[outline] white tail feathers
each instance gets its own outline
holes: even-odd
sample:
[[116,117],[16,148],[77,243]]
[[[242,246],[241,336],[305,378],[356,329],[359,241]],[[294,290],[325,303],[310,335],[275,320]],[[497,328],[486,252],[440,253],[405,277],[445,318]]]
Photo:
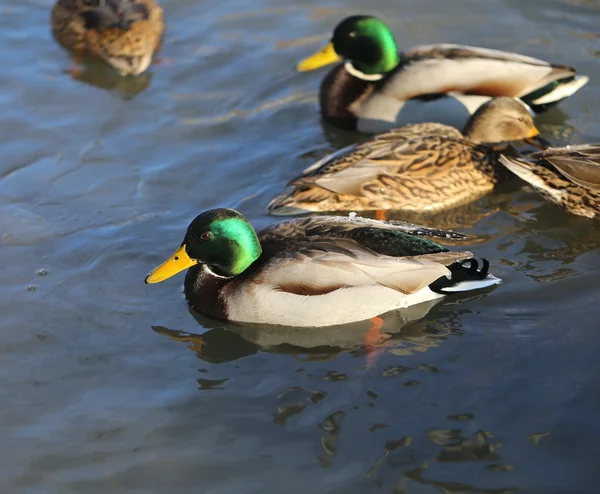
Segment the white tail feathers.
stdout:
[[452,286],[446,287],[441,290],[443,293],[458,292],[464,292],[469,291],[476,290],[499,284],[503,281],[502,280],[490,274],[488,274],[486,278],[479,280],[474,280],[464,281]]
[[581,75],[582,76],[576,76],[571,82],[562,83],[550,92],[530,102],[533,105],[543,105],[557,102],[570,96],[576,92],[589,81],[589,77]]

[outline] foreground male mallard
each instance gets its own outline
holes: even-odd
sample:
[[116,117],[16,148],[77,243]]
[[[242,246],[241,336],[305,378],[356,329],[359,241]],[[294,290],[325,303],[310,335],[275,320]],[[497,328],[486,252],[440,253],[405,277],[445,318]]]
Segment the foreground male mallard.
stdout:
[[507,168],[534,187],[549,201],[563,208],[573,214],[593,218],[600,219],[600,144],[587,144],[548,149],[517,158],[509,156],[504,156],[499,159]]
[[76,62],[82,59],[86,53],[101,58],[123,75],[136,75],[145,71],[151,63],[153,54],[159,45],[164,28],[163,11],[155,0],[57,0],[52,11],[51,23],[54,37],[66,48],[74,52]]
[[421,235],[453,237],[452,232],[438,231],[399,222],[387,222],[351,217],[312,217],[292,220],[270,226],[257,233],[243,215],[231,209],[215,209],[200,214],[190,224],[182,244],[172,257],[149,274],[145,283],[158,283],[188,268],[183,290],[190,305],[205,316],[229,321],[294,326],[325,326],[365,320],[396,309],[403,308],[440,297],[448,293],[473,290],[497,284],[500,280],[488,273],[488,261],[483,259],[481,270],[470,252],[453,252]]
[[291,215],[317,211],[343,211],[396,210],[433,213],[469,202],[487,193],[509,174],[498,162],[499,150],[485,143],[499,143],[534,138],[538,133],[527,107],[517,99],[503,97],[493,99],[480,107],[470,119],[463,134],[455,128],[441,124],[431,123],[408,125],[376,136],[362,143],[349,146],[320,160],[288,183],[288,191],[274,199],[268,206],[268,212],[274,215]]
[[308,71],[342,60],[325,76],[320,88],[320,106],[323,119],[341,127],[368,133],[378,133],[403,124],[433,121],[463,128],[470,114],[491,97],[503,96],[518,97],[535,111],[540,112],[570,96],[588,82],[588,76],[577,76],[573,68],[554,64],[513,53],[468,46],[448,44],[424,45],[399,53],[393,33],[384,22],[372,16],[351,16],[341,21],[334,30],[330,43],[320,51],[299,63],[298,71]]

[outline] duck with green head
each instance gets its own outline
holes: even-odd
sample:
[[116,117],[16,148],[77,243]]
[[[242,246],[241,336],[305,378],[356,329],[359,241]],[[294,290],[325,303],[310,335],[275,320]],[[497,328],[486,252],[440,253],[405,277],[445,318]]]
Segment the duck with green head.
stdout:
[[393,33],[379,18],[361,15],[348,17],[338,24],[330,41],[325,48],[298,64],[298,71],[310,71],[335,62],[342,61],[327,74],[321,84],[320,95],[321,114],[326,121],[342,127],[369,133],[378,133],[403,124],[433,121],[463,128],[469,116],[491,97],[507,96],[520,98],[536,112],[541,112],[575,92],[588,82],[587,76],[577,76],[574,69],[509,52],[452,44],[441,44],[421,46],[399,53]]
[[187,269],[184,287],[185,296],[192,307],[205,316],[237,322],[310,327],[326,326],[368,319],[387,312],[438,298],[453,292],[474,290],[497,284],[500,280],[488,273],[488,263],[484,260],[481,268],[470,252],[453,252],[425,237],[464,238],[462,234],[430,229],[400,222],[386,222],[352,217],[312,217],[287,221],[270,226],[257,233],[245,217],[232,209],[214,209],[201,214],[192,221],[181,245],[171,258],[151,272],[146,279],[146,283],[157,283]]

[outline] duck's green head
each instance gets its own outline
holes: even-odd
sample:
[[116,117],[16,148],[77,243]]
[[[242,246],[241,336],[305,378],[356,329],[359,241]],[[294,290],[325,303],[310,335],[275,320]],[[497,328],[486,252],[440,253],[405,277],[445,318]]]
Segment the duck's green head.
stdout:
[[395,39],[391,31],[385,23],[379,19],[371,16],[352,16],[344,19],[336,26],[331,40],[326,47],[310,57],[303,60],[297,66],[298,71],[307,71],[316,69],[343,59],[349,61],[353,68],[367,75],[377,75],[387,73],[396,67],[399,61],[398,51]]
[[180,272],[197,264],[205,264],[217,275],[230,277],[240,274],[250,266],[260,255],[262,251],[260,243],[252,226],[243,215],[231,209],[213,209],[198,215],[189,226],[183,242],[177,251],[165,262],[150,272],[146,278],[146,283],[157,283],[169,278]]

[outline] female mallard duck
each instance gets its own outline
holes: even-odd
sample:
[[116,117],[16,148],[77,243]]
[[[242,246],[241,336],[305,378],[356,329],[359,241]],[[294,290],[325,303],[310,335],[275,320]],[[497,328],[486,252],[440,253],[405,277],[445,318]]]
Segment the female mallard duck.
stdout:
[[394,310],[437,298],[451,292],[468,291],[497,284],[500,280],[488,274],[489,263],[484,259],[481,270],[470,252],[452,252],[422,236],[457,236],[451,232],[438,231],[399,222],[389,222],[347,217],[312,217],[287,221],[268,227],[257,234],[245,217],[232,209],[214,209],[198,215],[189,226],[182,244],[172,257],[149,274],[145,283],[160,282],[189,267],[183,289],[190,305],[201,314],[218,319],[249,323],[274,324],[289,326],[325,326],[363,320]]
[[549,201],[565,209],[570,213],[591,218],[600,219],[600,145],[584,145],[568,146],[564,148],[552,148],[517,158],[503,155],[500,160],[508,169],[533,186]]
[[403,124],[435,121],[463,128],[470,114],[491,97],[504,96],[519,97],[537,113],[571,95],[587,83],[588,77],[575,75],[575,69],[512,53],[475,47],[447,44],[419,46],[399,54],[393,34],[381,20],[370,16],[352,16],[341,21],[335,29],[330,43],[322,50],[298,64],[298,71],[312,70],[340,60],[346,61],[333,68],[321,83],[320,98],[321,115],[325,120],[341,127],[368,133],[378,133]]
[[318,211],[396,210],[433,213],[469,202],[491,191],[496,184],[507,176],[506,170],[498,162],[499,152],[491,146],[482,143],[496,143],[532,138],[539,134],[525,105],[517,99],[504,97],[493,99],[480,107],[470,119],[463,134],[455,128],[434,123],[408,125],[376,136],[362,143],[349,146],[326,157],[305,170],[303,174],[288,183],[291,189],[274,199],[268,206],[268,212],[275,215],[290,215]]
[[76,61],[80,60],[86,53],[101,58],[123,75],[136,75],[145,71],[151,63],[153,54],[158,47],[164,28],[163,11],[155,0],[57,0],[52,12],[52,29],[54,37],[66,48],[74,52]]

